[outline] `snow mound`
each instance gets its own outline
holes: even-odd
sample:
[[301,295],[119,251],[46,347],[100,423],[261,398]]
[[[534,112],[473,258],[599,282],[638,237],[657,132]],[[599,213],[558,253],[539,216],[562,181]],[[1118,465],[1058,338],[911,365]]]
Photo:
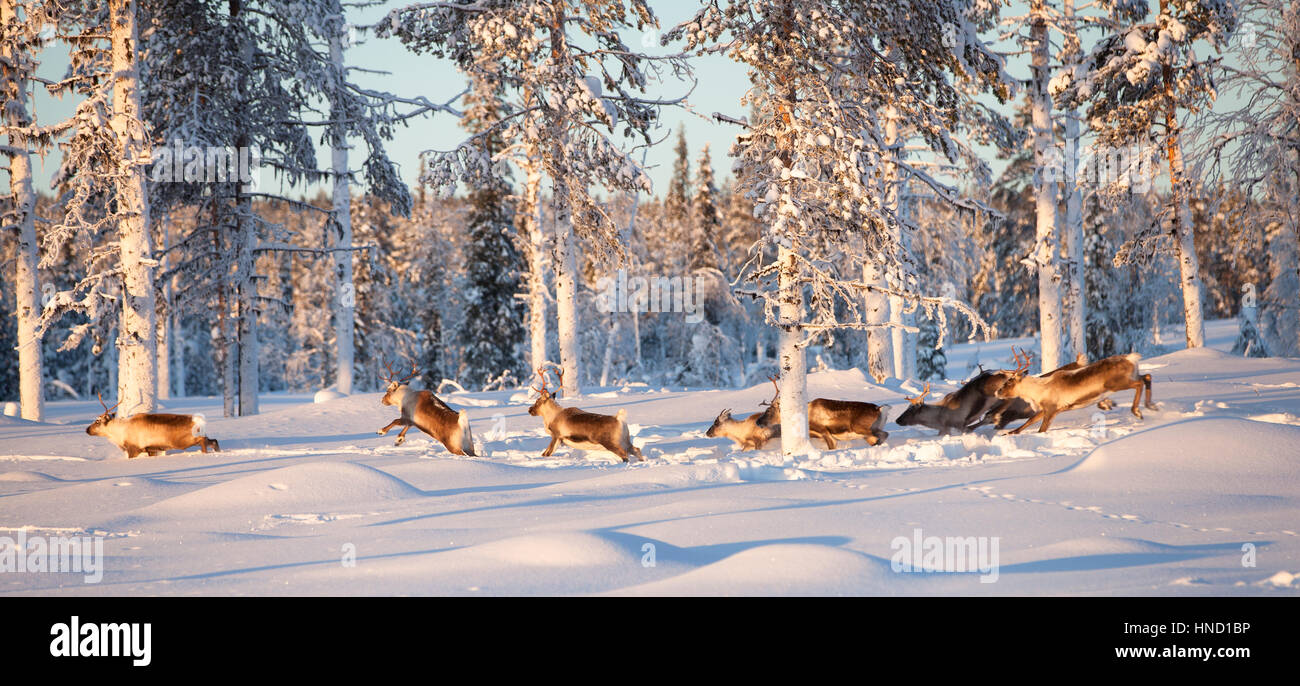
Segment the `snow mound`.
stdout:
[[373,507],[383,502],[422,495],[421,491],[383,471],[355,463],[308,463],[261,472],[199,489],[161,501],[135,511],[135,515],[150,519],[176,520],[221,516],[259,517],[289,512],[307,512],[331,510],[350,507]]
[[691,595],[714,596],[756,595],[845,595],[895,592],[903,582],[901,577],[906,576],[892,571],[888,562],[832,546],[801,543],[781,543],[753,547],[719,561],[664,580],[622,589],[617,593],[633,595]]
[[1300,427],[1228,417],[1213,417],[1187,420],[1128,435],[1100,447],[1067,471],[1069,476],[1090,479],[1103,479],[1129,490],[1168,490],[1182,488],[1224,493],[1276,493],[1278,482],[1300,483]]
[[596,566],[626,564],[639,559],[639,553],[634,557],[625,549],[600,536],[584,532],[549,532],[513,537],[474,546],[461,552],[467,556],[487,558],[499,563],[514,565],[542,567],[557,567]]
[[347,397],[347,395],[337,391],[329,389],[317,391],[312,399],[315,404],[320,404]]

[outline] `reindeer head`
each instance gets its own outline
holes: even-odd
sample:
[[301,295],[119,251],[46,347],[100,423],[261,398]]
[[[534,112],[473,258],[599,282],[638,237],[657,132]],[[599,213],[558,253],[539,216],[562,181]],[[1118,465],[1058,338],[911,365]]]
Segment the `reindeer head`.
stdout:
[[1018,352],[1013,346],[1012,351],[1018,366],[1013,370],[1001,370],[998,374],[1005,375],[1005,379],[996,392],[997,398],[1006,399],[1019,397],[1019,387],[1032,363],[1032,354],[1022,350]]
[[717,437],[719,436],[718,432],[725,423],[731,421],[731,409],[724,409],[715,419],[713,423],[706,432],[706,437]]
[[923,390],[918,396],[905,398],[909,401],[909,406],[898,418],[895,423],[905,426],[918,423],[917,416],[925,406],[924,400],[928,395],[930,391],[930,385],[927,381]]
[[[533,416],[539,416],[541,413],[541,408],[547,404],[554,402],[552,394],[548,388],[546,374],[547,369],[545,367],[535,370],[541,381],[541,387],[533,386],[531,388],[539,393],[539,397],[529,409],[529,414]],[[562,387],[563,371],[557,367],[550,368],[557,376]]]
[[397,390],[405,387],[406,383],[417,375],[419,371],[417,366],[413,364],[411,373],[399,380],[393,370],[390,364],[384,362],[389,373],[383,378],[387,383],[386,388],[386,392],[381,401],[382,405],[397,405],[401,403],[396,394]]
[[90,426],[87,427],[86,433],[90,435],[105,435],[105,426],[115,418],[114,410],[120,404],[120,400],[111,409],[105,404],[102,398],[102,394],[97,394],[102,407],[104,408],[104,412],[95,419]]

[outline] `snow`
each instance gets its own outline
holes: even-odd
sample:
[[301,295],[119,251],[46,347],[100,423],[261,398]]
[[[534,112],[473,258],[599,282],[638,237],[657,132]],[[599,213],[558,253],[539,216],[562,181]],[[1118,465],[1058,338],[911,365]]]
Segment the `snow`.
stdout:
[[[1300,581],[1300,360],[1227,355],[1237,323],[1211,321],[1206,330],[1213,349],[1180,351],[1142,361],[1160,407],[1139,420],[1129,414],[1127,393],[1096,423],[1093,408],[1063,413],[1047,434],[993,435],[988,432],[938,438],[928,429],[888,424],[889,440],[875,448],[858,441],[837,450],[785,458],[778,449],[734,454],[732,442],[703,436],[719,408],[750,412],[772,396],[771,385],[715,391],[630,385],[595,389],[560,403],[609,414],[625,407],[647,462],[625,466],[608,453],[559,449],[551,458],[539,457],[549,440],[536,417],[527,415],[528,396],[513,390],[446,395],[447,403],[467,409],[485,454],[477,458],[452,456],[437,442],[412,430],[402,447],[374,433],[396,415],[375,393],[358,393],[317,405],[311,395],[264,394],[261,415],[221,420],[219,397],[162,400],[166,412],[204,412],[223,453],[188,452],[126,460],[111,444],[83,432],[99,407],[94,400],[50,402],[45,423],[0,417],[0,536],[104,536],[104,581],[86,584],[80,574],[0,573],[0,593],[133,595],[482,594],[744,595],[939,594],[1294,595]],[[979,573],[893,572],[891,541],[917,531],[940,537],[997,537],[997,580],[982,584]],[[903,406],[911,384],[877,385],[855,369],[809,373],[807,398],[834,397]],[[957,345],[947,350],[950,375],[1010,359],[1010,348],[1027,340]],[[488,436],[499,412],[505,428]],[[1256,566],[1242,566],[1248,548]]]

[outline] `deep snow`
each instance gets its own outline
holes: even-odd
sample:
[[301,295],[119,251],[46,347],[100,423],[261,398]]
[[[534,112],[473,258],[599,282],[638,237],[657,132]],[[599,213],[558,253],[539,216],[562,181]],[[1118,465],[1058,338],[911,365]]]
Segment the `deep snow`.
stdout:
[[[730,440],[704,438],[704,431],[724,406],[743,416],[772,394],[768,383],[741,390],[650,389],[643,386],[589,390],[583,398],[559,402],[611,413],[624,406],[648,462],[625,467],[611,455],[559,449],[551,459],[539,457],[548,441],[523,392],[447,394],[444,401],[469,410],[481,457],[456,457],[415,429],[401,447],[374,432],[396,416],[373,392],[314,404],[310,395],[265,394],[260,416],[221,420],[219,399],[195,398],[167,401],[167,411],[202,412],[225,453],[186,452],[127,460],[106,440],[83,433],[99,407],[95,401],[50,403],[47,424],[0,416],[0,536],[105,536],[104,580],[88,585],[79,574],[0,572],[0,592],[31,594],[1154,594],[1296,594],[1300,585],[1300,413],[1300,359],[1243,359],[1226,353],[1236,324],[1216,321],[1209,329],[1211,348],[1144,359],[1160,407],[1140,421],[1128,414],[1129,394],[1116,395],[1116,409],[1099,416],[1094,407],[1061,415],[1048,434],[935,436],[933,430],[889,424],[884,447],[852,446],[787,460],[776,450],[733,454]],[[981,584],[980,573],[899,573],[891,567],[895,538],[928,535],[998,538],[997,582]],[[857,369],[811,374],[809,395],[890,403],[895,418],[916,386],[884,387],[868,383]],[[1020,340],[957,346],[948,352],[950,376],[964,376],[976,361],[1005,365]]]

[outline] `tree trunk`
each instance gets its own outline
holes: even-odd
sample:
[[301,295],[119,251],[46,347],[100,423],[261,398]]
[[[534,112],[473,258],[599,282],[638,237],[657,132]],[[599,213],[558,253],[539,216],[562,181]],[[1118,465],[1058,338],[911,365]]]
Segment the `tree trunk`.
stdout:
[[557,329],[559,342],[560,364],[564,372],[563,389],[566,398],[580,395],[580,366],[576,301],[577,279],[576,249],[569,210],[568,183],[563,178],[554,178],[556,236],[554,261],[557,308]]
[[[8,144],[13,150],[9,155],[9,172],[14,213],[18,228],[18,250],[15,262],[16,308],[21,418],[33,421],[44,421],[43,372],[40,325],[43,307],[38,279],[39,248],[35,227],[35,196],[27,135],[11,131],[8,136]],[[0,112],[4,124],[13,127],[29,127],[32,123],[26,107],[27,83],[20,65],[31,56],[18,54],[8,46],[0,45],[0,93],[7,102]],[[0,27],[17,18],[15,0],[0,0]]]
[[[1198,257],[1195,250],[1194,235],[1189,204],[1190,184],[1185,173],[1180,136],[1181,130],[1176,114],[1172,68],[1166,65],[1163,69],[1166,93],[1170,103],[1165,113],[1166,148],[1174,206],[1172,238],[1177,250],[1186,331],[1185,336],[1187,349],[1204,347],[1204,332],[1201,297],[1201,285]],[[1166,0],[1162,0],[1161,7],[1164,15]]]
[[[1082,208],[1082,189],[1078,177],[1079,144],[1081,136],[1077,111],[1066,111],[1065,145],[1066,149],[1064,175],[1066,202],[1066,213],[1064,225],[1067,260],[1067,301],[1068,331],[1070,354],[1067,359],[1087,351],[1086,337],[1087,305],[1084,286],[1085,274],[1084,242]],[[1074,0],[1064,0],[1063,12],[1072,30],[1078,31],[1075,23]],[[1064,68],[1073,71],[1078,62],[1079,56],[1077,52],[1072,52]]]
[[[170,356],[173,335],[172,328],[173,321],[172,312],[173,297],[172,292],[172,284],[170,280],[162,285],[162,307],[157,319],[158,333],[157,355],[158,385],[158,399],[167,399],[171,398],[171,371]],[[165,273],[170,268],[171,256],[165,251],[171,242],[170,229],[171,223],[167,221],[167,227],[161,231],[162,248],[161,271]],[[157,228],[154,233],[158,234]]]
[[1032,80],[1031,85],[1032,107],[1032,127],[1036,180],[1036,237],[1035,258],[1038,277],[1038,298],[1042,370],[1050,370],[1060,366],[1062,335],[1060,256],[1057,222],[1057,190],[1051,166],[1054,137],[1050,97],[1047,89],[1050,78],[1048,30],[1043,0],[1036,0],[1031,4]]
[[1067,261],[1067,303],[1069,346],[1070,356],[1087,353],[1086,336],[1087,304],[1084,295],[1084,240],[1082,210],[1082,189],[1078,183],[1076,162],[1078,158],[1079,126],[1074,112],[1069,112],[1066,126],[1066,144],[1067,148],[1065,170],[1066,213],[1064,227]]
[[809,450],[806,391],[806,356],[803,344],[803,305],[798,263],[792,246],[779,249],[779,340],[780,387],[779,392],[782,452],[788,456],[806,454]]
[[149,212],[144,172],[139,160],[148,158],[148,147],[141,119],[138,74],[136,59],[138,37],[135,0],[110,0],[111,44],[111,60],[113,77],[113,108],[111,126],[119,146],[119,179],[117,183],[117,207],[120,258],[122,273],[122,296],[117,344],[119,352],[118,395],[120,416],[156,410],[156,315],[149,233]]
[[[336,285],[333,303],[337,358],[337,390],[344,394],[352,394],[355,356],[355,287],[353,273],[353,256],[350,250],[353,238],[350,216],[350,193],[348,169],[349,160],[345,124],[341,121],[345,114],[337,100],[331,112],[332,128],[333,215],[336,230],[334,259]],[[344,74],[342,27],[336,27],[330,38],[330,55],[333,66],[341,81]]]
[[522,210],[525,232],[529,239],[530,248],[529,299],[530,360],[532,370],[540,369],[547,361],[547,288],[546,279],[548,246],[546,234],[539,216],[540,210],[539,200],[542,174],[539,153],[536,146],[532,146],[522,164],[526,177]]
[[260,348],[258,322],[258,293],[255,267],[257,235],[252,217],[250,197],[244,196],[239,198],[236,211],[239,221],[237,270],[239,275],[238,294],[239,415],[244,416],[256,415],[259,411],[258,395],[260,383]]
[[[865,322],[870,325],[881,325],[867,329],[866,364],[868,374],[878,383],[882,382],[893,374],[892,336],[885,325],[890,319],[890,303],[887,296],[877,291],[867,290],[864,297],[865,303]],[[885,287],[884,270],[878,265],[869,262],[863,265],[863,283]]]
[[[886,188],[886,202],[897,219],[896,229],[893,236],[905,255],[910,251],[910,237],[903,225],[905,218],[903,199],[902,181],[897,160],[901,159],[902,140],[899,132],[897,111],[892,106],[884,109],[885,123],[885,143],[890,148],[884,169]],[[889,328],[892,373],[895,378],[902,379],[912,378],[915,374],[916,349],[914,336],[906,330],[912,326],[915,318],[913,312],[908,312],[903,297],[892,295],[888,297],[890,329]],[[901,266],[893,270],[892,286],[897,290],[907,290],[906,274]]]

